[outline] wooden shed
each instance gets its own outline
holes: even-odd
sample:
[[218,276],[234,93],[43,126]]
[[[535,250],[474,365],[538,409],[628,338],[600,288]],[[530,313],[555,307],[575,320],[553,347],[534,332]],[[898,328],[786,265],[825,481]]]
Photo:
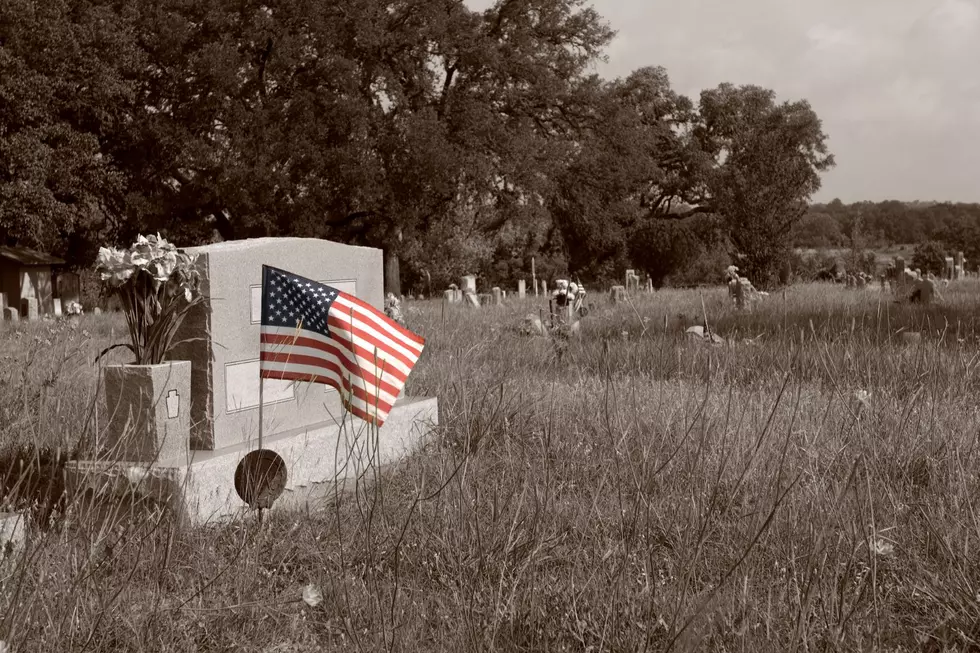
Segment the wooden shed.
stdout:
[[54,297],[52,279],[52,268],[66,264],[62,259],[23,247],[0,246],[0,292],[6,300],[4,306],[17,308],[22,317],[28,317],[27,300],[32,299],[37,300],[38,315],[50,315],[54,313]]

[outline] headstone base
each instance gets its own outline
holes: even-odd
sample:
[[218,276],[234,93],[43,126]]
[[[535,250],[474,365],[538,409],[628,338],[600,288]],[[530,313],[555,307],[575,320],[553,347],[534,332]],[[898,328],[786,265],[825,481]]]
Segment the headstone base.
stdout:
[[[438,423],[438,403],[436,398],[407,397],[398,400],[377,436],[377,448],[369,447],[374,435],[364,423],[356,419],[348,420],[343,433],[336,422],[325,423],[263,437],[263,448],[276,452],[287,465],[286,488],[271,510],[314,508],[367,469],[370,464],[391,466],[414,451]],[[155,464],[111,461],[77,461],[66,466],[65,477],[67,491],[73,498],[91,489],[96,503],[116,502],[125,497],[136,497],[172,507],[186,524],[195,525],[224,522],[242,517],[248,509],[235,490],[234,480],[236,469],[245,455],[257,448],[256,441],[212,451],[192,450],[190,463],[185,459],[163,460]]]

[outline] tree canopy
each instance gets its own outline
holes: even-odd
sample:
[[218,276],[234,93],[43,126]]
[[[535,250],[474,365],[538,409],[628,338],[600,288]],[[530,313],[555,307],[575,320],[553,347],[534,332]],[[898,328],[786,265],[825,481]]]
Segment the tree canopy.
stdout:
[[615,34],[585,0],[501,0],[483,12],[470,11],[461,0],[340,0],[9,0],[0,5],[0,233],[4,241],[49,250],[77,265],[89,265],[98,246],[155,230],[186,246],[222,239],[283,235],[312,236],[382,247],[410,285],[443,285],[464,272],[509,276],[529,271],[531,256],[546,270],[593,278],[615,275],[645,259],[630,242],[669,243],[690,231],[667,224],[695,213],[713,213],[724,227],[724,247],[762,275],[788,246],[824,171],[833,164],[819,120],[805,101],[777,103],[772,90],[726,85],[703,92],[698,104],[672,90],[667,71],[651,65],[620,79],[606,81],[588,72]]

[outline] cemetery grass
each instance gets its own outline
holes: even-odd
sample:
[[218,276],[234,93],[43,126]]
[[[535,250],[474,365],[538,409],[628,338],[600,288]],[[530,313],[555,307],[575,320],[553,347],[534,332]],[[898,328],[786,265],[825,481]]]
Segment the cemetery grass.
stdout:
[[[980,641],[980,523],[977,513],[980,282],[969,279],[943,288],[944,302],[930,307],[894,304],[887,293],[817,284],[790,288],[739,314],[721,290],[667,290],[612,308],[604,296],[567,345],[517,333],[521,318],[545,306],[531,299],[477,312],[430,301],[406,303],[406,320],[428,340],[425,354],[409,381],[410,394],[439,396],[441,424],[424,451],[392,470],[368,469],[348,494],[316,511],[274,513],[230,525],[185,530],[163,515],[87,520],[71,497],[56,504],[58,460],[83,448],[93,432],[94,354],[124,333],[112,316],[86,317],[76,324],[31,324],[0,330],[0,432],[5,472],[17,471],[18,486],[6,482],[6,501],[34,506],[28,551],[0,567],[0,638],[15,651],[103,651],[542,650],[968,650]],[[683,334],[704,317],[729,342],[710,346]]]

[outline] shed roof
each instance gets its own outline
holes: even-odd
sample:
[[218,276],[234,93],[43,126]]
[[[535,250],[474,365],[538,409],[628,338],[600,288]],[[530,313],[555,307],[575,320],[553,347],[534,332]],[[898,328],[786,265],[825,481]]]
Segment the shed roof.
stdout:
[[58,265],[64,265],[65,261],[61,259],[38,251],[23,247],[0,246],[0,258],[5,258],[27,266]]

